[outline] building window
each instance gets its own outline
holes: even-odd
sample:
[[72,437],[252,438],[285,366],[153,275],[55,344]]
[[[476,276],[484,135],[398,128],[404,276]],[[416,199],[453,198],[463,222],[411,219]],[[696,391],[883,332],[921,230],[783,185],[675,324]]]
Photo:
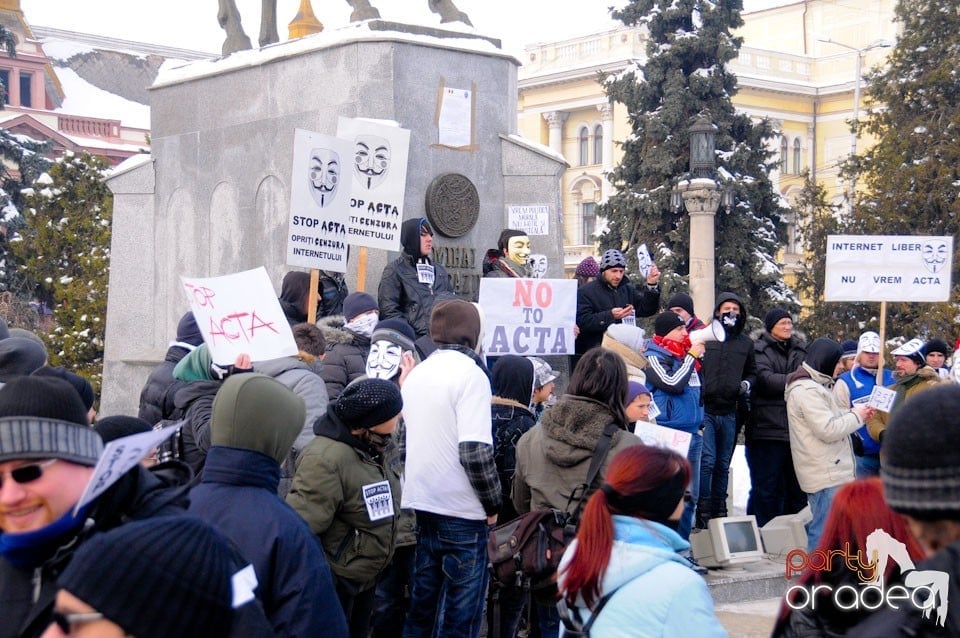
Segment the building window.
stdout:
[[579,146],[579,166],[589,165],[589,133],[587,127],[582,127],[579,132],[578,140]]
[[795,138],[793,145],[793,173],[799,175],[801,171],[801,142],[799,138]]
[[31,91],[32,77],[31,73],[20,72],[19,76],[20,98],[20,106],[25,107],[32,107],[32,96]]
[[603,163],[603,129],[602,125],[597,125],[594,129],[594,163],[599,165]]
[[9,91],[9,83],[10,71],[5,69],[0,69],[0,83],[3,87],[4,97],[3,103],[5,104],[9,103],[10,96]]
[[781,137],[780,151],[779,166],[781,173],[786,174],[788,171],[788,142],[786,136]]
[[584,202],[581,204],[582,236],[581,241],[582,245],[591,244],[594,242],[594,235],[596,228],[596,204],[593,202]]

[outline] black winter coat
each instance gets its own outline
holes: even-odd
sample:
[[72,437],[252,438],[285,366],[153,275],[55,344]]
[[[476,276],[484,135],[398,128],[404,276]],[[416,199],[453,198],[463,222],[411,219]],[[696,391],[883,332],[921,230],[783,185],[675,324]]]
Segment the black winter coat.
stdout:
[[189,465],[199,480],[211,442],[210,424],[214,398],[222,384],[218,381],[202,381],[190,381],[177,392],[175,399],[177,407],[184,412],[182,429],[183,461]]
[[[88,526],[77,535],[66,540],[53,557],[35,569],[16,567],[0,556],[0,638],[29,637],[40,636],[52,622],[51,616],[57,591],[56,579],[66,568],[80,544],[95,533],[112,529],[129,520],[140,520],[156,516],[183,514],[187,505],[185,487],[172,485],[148,470],[138,465],[130,471],[96,499],[88,515]],[[37,594],[34,602],[35,585]]]
[[418,337],[429,334],[429,319],[434,304],[438,299],[455,298],[455,293],[449,275],[442,265],[432,261],[435,270],[433,288],[419,282],[414,257],[403,253],[399,258],[385,267],[381,279],[378,290],[378,304],[381,320],[391,318],[400,318],[406,320],[414,329]]
[[177,363],[190,351],[180,346],[171,346],[166,353],[164,361],[155,367],[151,372],[141,392],[139,402],[138,417],[153,425],[162,420],[168,419],[172,420],[181,418],[182,414],[176,408],[174,399],[176,392],[186,383],[173,378],[173,371]]
[[491,410],[494,444],[494,457],[500,482],[502,501],[498,520],[505,522],[518,516],[511,500],[513,478],[516,471],[516,446],[521,436],[533,427],[536,423],[533,413],[528,409],[513,401],[494,397]]
[[755,342],[754,349],[757,371],[757,380],[751,394],[752,414],[747,426],[746,437],[748,442],[752,440],[767,440],[789,442],[789,436],[785,396],[786,378],[788,374],[798,369],[806,357],[805,345],[794,336],[787,342],[779,342],[764,332]]
[[644,282],[638,289],[624,277],[618,287],[614,288],[604,281],[601,274],[597,279],[586,284],[578,289],[576,322],[580,332],[575,344],[577,354],[582,354],[592,348],[600,345],[605,331],[609,325],[623,322],[613,318],[611,308],[633,305],[637,317],[647,317],[655,314],[659,311],[660,295],[659,285],[652,291]]
[[344,328],[344,319],[342,315],[325,318],[318,322],[327,344],[327,350],[320,375],[326,386],[327,396],[330,401],[336,400],[349,383],[365,374],[366,360],[369,354],[371,343],[370,338],[354,333]]
[[736,413],[738,399],[740,395],[740,382],[746,380],[753,387],[756,382],[757,371],[753,340],[742,334],[747,312],[738,296],[732,293],[722,293],[717,299],[714,315],[718,312],[721,305],[728,301],[736,302],[740,308],[740,313],[735,326],[727,328],[725,341],[710,341],[705,344],[705,352],[701,361],[701,374],[703,381],[702,397],[706,413],[718,415]]

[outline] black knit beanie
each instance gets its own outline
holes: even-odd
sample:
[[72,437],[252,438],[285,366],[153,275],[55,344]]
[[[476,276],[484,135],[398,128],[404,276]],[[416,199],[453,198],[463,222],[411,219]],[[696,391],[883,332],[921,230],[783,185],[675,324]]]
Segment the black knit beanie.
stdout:
[[775,325],[781,320],[785,318],[791,318],[791,315],[785,310],[779,308],[775,308],[766,313],[764,320],[764,326],[767,332],[770,333]]
[[56,458],[88,466],[96,465],[103,447],[99,434],[88,425],[87,411],[75,389],[65,380],[53,377],[21,376],[11,380],[0,389],[0,462],[19,459],[41,459]]
[[654,329],[655,335],[662,337],[668,334],[675,329],[685,325],[683,320],[674,311],[665,311],[656,316],[654,323]]
[[377,379],[360,379],[348,385],[330,408],[349,429],[367,429],[381,424],[400,414],[403,404],[399,387],[389,380]]
[[95,401],[95,393],[92,385],[87,379],[60,366],[44,366],[33,372],[33,376],[49,376],[61,378],[67,381],[77,392],[88,411],[92,408]]
[[921,520],[960,519],[960,446],[955,444],[960,438],[960,386],[950,383],[937,386],[907,401],[893,413],[883,438],[881,476],[884,485],[886,502],[896,511]]
[[151,431],[153,428],[151,424],[145,420],[137,417],[122,415],[116,415],[99,419],[93,427],[100,435],[104,442],[109,442],[124,437]]
[[194,346],[198,346],[203,343],[203,337],[192,311],[188,311],[183,315],[179,321],[177,329],[176,340],[182,343],[186,343]]
[[670,298],[665,306],[668,310],[675,307],[681,308],[690,314],[695,315],[694,310],[693,301],[690,295],[681,292],[675,294]]
[[0,382],[7,382],[17,376],[28,375],[44,365],[47,359],[47,353],[43,346],[28,338],[10,337],[0,341]]
[[924,348],[924,353],[929,354],[933,352],[940,353],[947,357],[953,352],[948,351],[948,346],[942,339],[935,339],[928,340]]
[[227,539],[198,518],[183,515],[156,517],[124,524],[105,533],[97,534],[81,544],[66,569],[57,580],[59,586],[85,602],[130,634],[142,638],[202,638],[229,636],[233,613],[232,577],[241,566]]

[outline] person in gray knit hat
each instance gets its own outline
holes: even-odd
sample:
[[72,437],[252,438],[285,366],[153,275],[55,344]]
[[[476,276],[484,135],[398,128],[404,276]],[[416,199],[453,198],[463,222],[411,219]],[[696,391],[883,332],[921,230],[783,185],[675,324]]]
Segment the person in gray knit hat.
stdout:
[[960,387],[954,384],[942,384],[905,403],[891,418],[882,443],[880,472],[886,501],[893,510],[905,516],[910,528],[929,557],[913,569],[912,565],[899,565],[905,573],[904,583],[909,597],[905,604],[885,606],[847,634],[858,638],[896,636],[960,636],[960,448],[955,444],[960,438]]
[[400,509],[400,487],[399,472],[384,461],[384,450],[399,420],[403,404],[399,387],[390,380],[364,378],[349,384],[314,426],[316,438],[308,444],[297,461],[296,470],[287,502],[303,518],[320,541],[334,575],[337,594],[346,615],[351,637],[366,636],[371,618],[377,578],[389,563],[394,551],[395,532]]
[[50,623],[56,591],[55,577],[66,567],[77,550],[93,532],[113,528],[128,520],[182,512],[181,493],[171,490],[159,479],[142,468],[132,470],[90,503],[76,510],[76,506],[104,447],[100,435],[87,423],[87,410],[77,392],[67,381],[56,377],[22,376],[13,379],[0,389],[0,568],[0,638],[19,636],[39,636]]

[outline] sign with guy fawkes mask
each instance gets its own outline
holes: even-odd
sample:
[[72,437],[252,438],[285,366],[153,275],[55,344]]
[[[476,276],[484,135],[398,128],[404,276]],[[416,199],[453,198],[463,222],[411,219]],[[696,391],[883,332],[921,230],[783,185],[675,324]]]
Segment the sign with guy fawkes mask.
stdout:
[[353,180],[352,196],[350,200],[347,236],[350,244],[393,251],[400,251],[400,225],[403,219],[403,206],[406,181],[410,131],[378,121],[339,117],[337,135],[351,143],[352,148],[350,172]]
[[291,197],[288,239],[287,264],[342,273],[346,271],[347,257],[347,231],[352,182],[349,174],[353,148],[351,143],[331,136],[297,128],[295,132],[293,165],[291,176]]

